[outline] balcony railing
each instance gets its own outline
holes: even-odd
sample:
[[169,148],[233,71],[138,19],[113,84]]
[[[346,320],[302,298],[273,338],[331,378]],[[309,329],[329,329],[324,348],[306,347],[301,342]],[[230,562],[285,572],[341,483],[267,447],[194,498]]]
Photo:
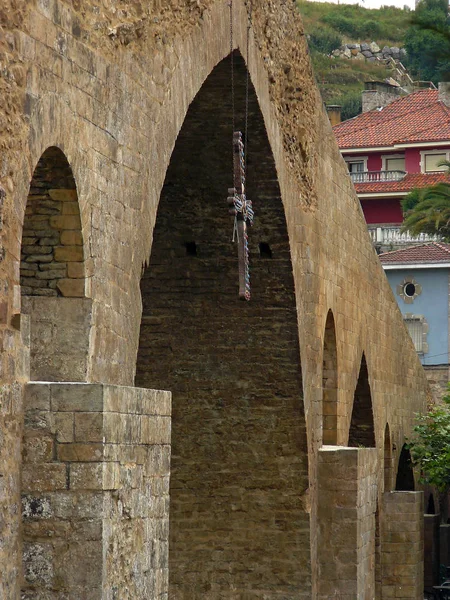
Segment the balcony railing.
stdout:
[[354,183],[363,183],[384,182],[401,181],[405,177],[406,173],[405,171],[397,170],[388,170],[386,171],[378,171],[356,172],[350,173],[351,178]]
[[431,235],[422,233],[418,235],[413,235],[408,232],[401,233],[401,229],[400,226],[387,226],[373,227],[369,226],[369,232],[373,243],[377,245],[390,245],[395,246],[407,244],[421,243],[437,241],[441,240],[440,236],[436,235]]

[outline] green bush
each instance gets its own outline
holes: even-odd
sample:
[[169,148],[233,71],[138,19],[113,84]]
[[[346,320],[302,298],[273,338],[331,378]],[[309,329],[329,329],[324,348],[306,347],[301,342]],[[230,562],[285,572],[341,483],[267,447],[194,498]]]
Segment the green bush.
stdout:
[[328,27],[321,27],[313,30],[310,36],[310,46],[317,51],[326,54],[330,54],[334,50],[342,45],[342,38],[336,31]]
[[361,113],[362,109],[362,101],[361,92],[344,95],[340,101],[342,107],[341,112],[341,117],[343,121],[354,117]]

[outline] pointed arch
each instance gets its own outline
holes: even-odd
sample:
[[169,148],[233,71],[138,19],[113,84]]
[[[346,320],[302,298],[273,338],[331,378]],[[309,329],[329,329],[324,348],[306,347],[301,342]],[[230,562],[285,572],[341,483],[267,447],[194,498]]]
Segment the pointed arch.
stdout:
[[370,388],[368,370],[364,352],[361,359],[359,375],[355,390],[349,435],[349,440],[348,445],[352,447],[364,446],[365,447],[375,447],[375,437],[373,413],[371,392]]
[[430,491],[428,498],[426,508],[426,514],[433,514],[431,515],[437,514],[435,501],[434,500],[434,494]]
[[404,444],[401,451],[399,461],[397,472],[395,489],[398,491],[415,491],[415,486],[413,469],[411,456],[406,444]]
[[338,373],[337,350],[335,323],[333,313],[329,310],[327,316],[324,335],[323,360],[322,382],[323,398],[322,402],[323,420],[323,444],[328,445],[337,445],[338,417]]
[[[252,200],[257,218],[249,233],[252,297],[249,303],[238,299],[238,260],[236,246],[231,242],[233,223],[226,204],[227,189],[232,185],[230,63],[229,56],[213,70],[191,105],[176,142],[160,198],[150,259],[141,281],[143,310],[136,373],[136,386],[171,390],[173,398],[170,541],[170,594],[191,597],[193,589],[225,596],[233,585],[244,595],[272,584],[278,562],[282,556],[286,584],[280,583],[280,592],[290,593],[308,586],[310,573],[298,568],[300,557],[309,554],[310,546],[303,533],[309,528],[309,516],[300,498],[308,486],[307,449],[296,304],[289,240],[275,164],[254,88],[249,89],[249,133],[247,193]],[[236,118],[237,128],[244,126],[245,86],[247,72],[243,58],[236,53],[234,66]],[[283,527],[283,536],[271,536],[266,528],[278,513],[276,528]]]
[[392,487],[393,469],[392,445],[391,441],[389,424],[386,423],[384,438],[384,491],[386,492],[391,491]]
[[28,193],[22,234],[20,276],[22,303],[22,312],[30,317],[30,366],[32,380],[63,381],[86,381],[90,320],[90,301],[85,301],[85,272],[83,238],[76,183],[70,164],[60,148],[51,145],[41,156],[34,170]]

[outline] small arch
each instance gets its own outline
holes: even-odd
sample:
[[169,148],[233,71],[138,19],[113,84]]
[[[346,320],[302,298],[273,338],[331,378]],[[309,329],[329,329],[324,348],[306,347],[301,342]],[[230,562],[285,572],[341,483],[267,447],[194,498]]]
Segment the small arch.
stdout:
[[85,270],[83,240],[77,190],[73,172],[65,155],[57,146],[51,146],[43,153],[35,168],[30,184],[25,213],[22,236],[20,276],[22,303],[22,313],[30,317],[30,370],[31,380],[61,381],[86,381],[91,311],[91,301],[85,298]]
[[59,296],[70,297],[84,297],[84,260],[80,213],[76,185],[71,168],[64,154],[58,147],[52,146],[45,151],[38,162],[33,174],[28,195],[23,228],[21,252],[21,267],[20,271],[22,295],[53,297]]
[[375,439],[374,424],[372,402],[368,371],[364,352],[361,359],[361,364],[357,384],[355,389],[348,444],[351,447],[375,447]]
[[337,383],[338,379],[337,356],[337,350],[335,324],[333,313],[329,310],[327,316],[325,327],[324,340],[322,381],[323,397],[322,407],[323,413],[323,444],[328,445],[337,445],[337,396],[338,390]]
[[391,491],[392,487],[392,480],[393,468],[392,459],[392,444],[391,442],[389,425],[387,422],[385,429],[384,442],[384,491],[386,492]]
[[411,456],[406,444],[404,444],[401,451],[400,455],[395,487],[396,491],[415,491],[414,475]]
[[428,499],[426,513],[432,515],[437,514],[436,511],[434,497],[435,496],[431,493],[430,492]]

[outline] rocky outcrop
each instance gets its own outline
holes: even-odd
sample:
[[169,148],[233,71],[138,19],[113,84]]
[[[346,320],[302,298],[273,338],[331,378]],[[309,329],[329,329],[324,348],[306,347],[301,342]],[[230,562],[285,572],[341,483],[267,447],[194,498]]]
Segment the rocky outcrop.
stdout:
[[393,59],[396,61],[405,59],[406,55],[406,51],[404,48],[384,46],[382,49],[376,42],[369,43],[351,43],[345,44],[332,52],[331,56],[337,58],[341,58],[357,60],[366,60],[370,62],[374,62],[377,60],[388,60]]

